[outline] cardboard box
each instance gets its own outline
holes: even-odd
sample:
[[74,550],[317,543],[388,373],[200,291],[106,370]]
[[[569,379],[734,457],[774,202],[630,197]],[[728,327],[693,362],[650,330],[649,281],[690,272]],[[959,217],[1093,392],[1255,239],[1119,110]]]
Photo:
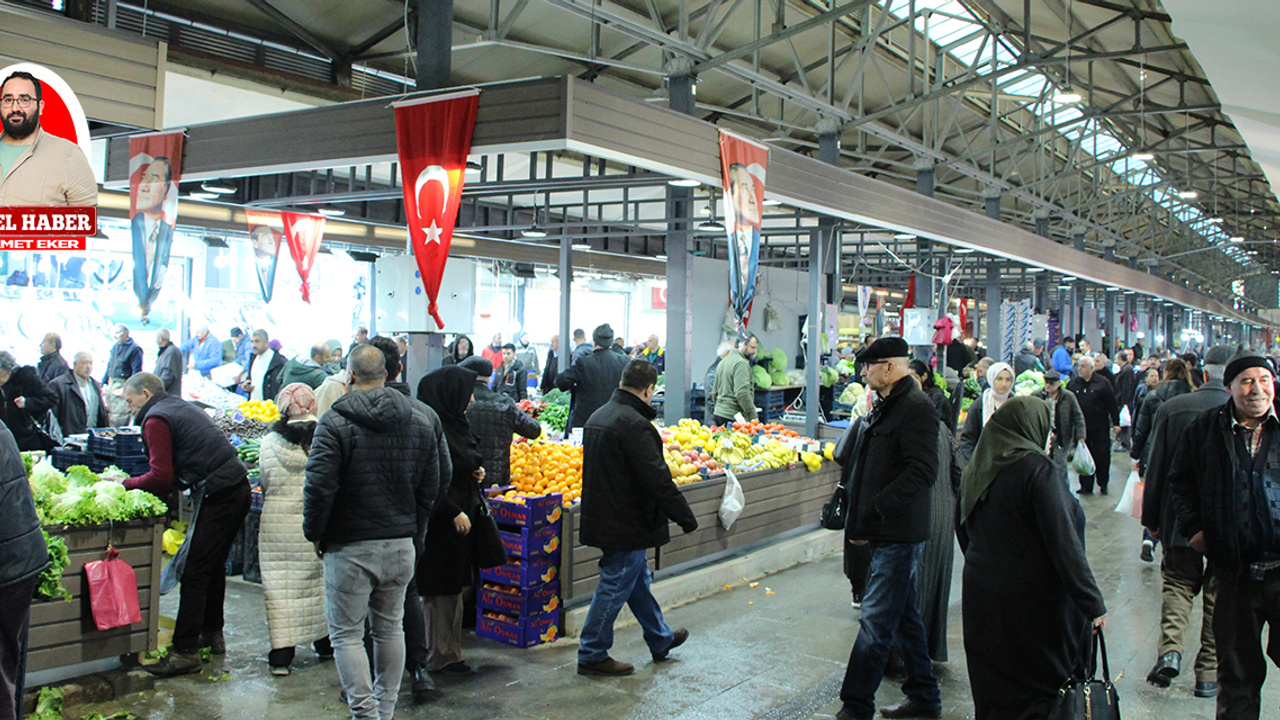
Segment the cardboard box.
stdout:
[[559,598],[559,582],[552,582],[545,585],[532,588],[521,588],[513,586],[503,586],[499,589],[480,587],[477,592],[477,606],[482,609],[494,610],[504,615],[524,617],[557,613],[561,606]]
[[562,515],[562,494],[556,493],[544,496],[527,498],[524,503],[515,503],[496,498],[490,500],[493,517],[498,524],[522,527],[535,527],[559,523]]
[[514,618],[507,616],[496,618],[485,616],[483,611],[478,611],[476,629],[476,635],[521,648],[525,648],[549,642],[553,642],[559,637],[558,614]]
[[558,563],[556,559],[545,558],[532,560],[518,560],[493,568],[485,568],[480,570],[480,580],[510,586],[529,588],[544,585],[556,580],[558,576]]
[[509,556],[524,558],[535,558],[553,556],[558,556],[561,542],[560,537],[561,525],[557,524],[548,526],[538,526],[533,528],[523,527],[514,527],[508,530],[500,529],[499,535]]

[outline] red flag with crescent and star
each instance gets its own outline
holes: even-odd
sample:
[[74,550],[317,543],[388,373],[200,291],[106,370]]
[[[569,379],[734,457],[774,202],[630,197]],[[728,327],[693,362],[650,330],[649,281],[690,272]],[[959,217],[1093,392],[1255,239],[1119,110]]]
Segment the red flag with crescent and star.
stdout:
[[448,255],[461,197],[465,167],[471,144],[478,104],[478,89],[440,96],[406,101],[395,105],[397,144],[407,222],[412,246],[423,285],[429,300],[428,312],[443,330],[437,299]]
[[310,305],[310,275],[323,239],[326,220],[325,216],[291,212],[280,212],[284,228],[284,237],[295,263],[296,268],[302,282],[300,289],[302,299]]

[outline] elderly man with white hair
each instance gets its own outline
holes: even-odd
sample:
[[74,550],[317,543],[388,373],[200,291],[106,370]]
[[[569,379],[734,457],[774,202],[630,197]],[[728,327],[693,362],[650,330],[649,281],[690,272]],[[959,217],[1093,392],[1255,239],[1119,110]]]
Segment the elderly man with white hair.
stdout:
[[156,339],[158,350],[154,374],[161,379],[166,393],[181,398],[182,377],[185,365],[182,353],[177,346],[172,343],[170,331],[166,329],[159,329],[156,335]]
[[198,328],[193,336],[186,341],[181,347],[181,351],[186,355],[189,362],[194,366],[195,370],[207,378],[211,370],[223,364],[223,350],[222,345],[216,337],[212,335],[207,325],[203,325]]
[[1110,383],[1104,376],[1096,371],[1094,358],[1083,355],[1078,362],[1075,376],[1066,388],[1075,395],[1085,420],[1086,430],[1085,442],[1096,465],[1095,475],[1080,476],[1080,494],[1092,495],[1095,480],[1100,493],[1107,496],[1110,477],[1112,428],[1119,426],[1119,412],[1120,404]]
[[58,398],[54,411],[64,436],[84,433],[87,428],[106,427],[109,421],[107,407],[103,394],[102,386],[92,377],[93,357],[89,352],[81,351],[74,354],[72,372],[58,378],[48,385]]

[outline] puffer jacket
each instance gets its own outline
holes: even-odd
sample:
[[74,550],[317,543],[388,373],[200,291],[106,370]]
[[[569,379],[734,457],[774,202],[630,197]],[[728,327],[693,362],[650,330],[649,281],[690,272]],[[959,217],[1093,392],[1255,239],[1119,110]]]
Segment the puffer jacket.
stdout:
[[541,425],[524,412],[507,396],[488,389],[482,379],[477,382],[474,392],[474,401],[467,407],[466,414],[472,432],[478,440],[485,476],[485,485],[506,485],[510,474],[510,447],[513,433],[532,439],[541,435]]
[[0,587],[30,580],[44,571],[48,564],[46,544],[42,535],[25,470],[13,435],[5,427],[0,427]]
[[325,613],[322,561],[315,555],[313,547],[303,534],[303,492],[308,455],[302,444],[308,442],[315,422],[286,424],[262,440],[260,451],[261,484],[264,500],[260,523],[258,547],[271,647],[286,648],[316,640],[328,634]]
[[572,393],[570,415],[566,430],[585,426],[591,415],[608,401],[620,382],[623,370],[630,360],[625,356],[607,349],[597,348],[590,354],[575,360],[571,367],[558,375],[556,383],[560,390]]
[[427,414],[415,411],[412,400],[395,390],[384,387],[347,393],[334,402],[329,412],[320,418],[306,470],[303,528],[306,539],[313,542],[346,543],[377,539],[413,538],[419,550],[441,485],[439,453],[448,451],[438,443],[436,431]]
[[662,454],[662,442],[652,422],[657,412],[628,390],[616,389],[610,401],[594,413],[583,431],[583,489],[580,517],[580,537],[582,544],[612,550],[635,550],[661,546],[670,540],[668,520],[675,521],[686,533],[695,530],[699,524],[683,494],[674,483]]

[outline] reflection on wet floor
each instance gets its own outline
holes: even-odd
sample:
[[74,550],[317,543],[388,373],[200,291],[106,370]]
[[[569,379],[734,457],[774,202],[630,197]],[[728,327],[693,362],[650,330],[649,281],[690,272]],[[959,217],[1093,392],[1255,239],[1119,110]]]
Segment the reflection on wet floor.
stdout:
[[[438,697],[426,705],[413,705],[405,682],[396,718],[453,718],[687,720],[800,720],[831,717],[839,708],[838,689],[858,625],[839,557],[832,556],[770,576],[755,588],[742,585],[667,613],[668,623],[691,629],[691,639],[666,663],[654,665],[636,627],[618,630],[613,656],[638,665],[635,675],[619,679],[587,678],[576,675],[576,643],[573,638],[521,651],[467,634],[465,656],[479,672],[474,678],[437,678]],[[224,718],[291,720],[335,720],[349,716],[338,698],[339,685],[333,663],[318,663],[310,648],[301,646],[290,677],[269,676],[266,660],[269,645],[260,586],[235,581],[228,586],[228,654],[198,675],[159,681],[155,692],[71,710],[70,716],[127,710],[149,720]],[[1108,606],[1110,663],[1126,720],[1173,718],[1208,720],[1214,717],[1214,701],[1193,698],[1190,666],[1196,647],[1184,649],[1186,672],[1166,691],[1145,684],[1145,677],[1156,659],[1160,594],[1159,552],[1152,565],[1139,560],[1141,530],[1136,520],[1112,512],[1128,470],[1127,458],[1117,453],[1113,460],[1114,494],[1081,498],[1088,519],[1087,550]],[[951,662],[937,666],[944,702],[943,718],[970,718],[973,714],[965,667],[960,617],[960,571],[963,559],[957,548],[949,631]],[[1264,688],[1263,708],[1280,707],[1280,682]],[[877,696],[882,706],[902,699],[895,684],[885,683]],[[176,592],[165,598],[166,615],[176,611]],[[1198,612],[1185,636],[1199,638]],[[225,669],[231,673],[229,680],[213,682]]]

